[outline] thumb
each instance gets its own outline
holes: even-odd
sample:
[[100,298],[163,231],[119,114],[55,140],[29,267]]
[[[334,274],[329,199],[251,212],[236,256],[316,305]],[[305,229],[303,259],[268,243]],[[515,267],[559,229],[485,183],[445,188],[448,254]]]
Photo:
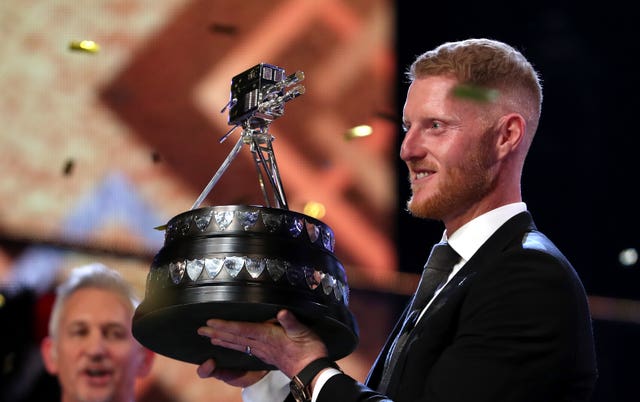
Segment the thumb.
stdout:
[[201,378],[206,378],[212,376],[213,373],[215,369],[215,363],[212,358],[205,361],[205,362],[198,366],[197,371],[198,376]]
[[288,337],[293,338],[301,337],[309,333],[309,328],[302,324],[295,316],[291,311],[285,310],[280,310],[277,315],[277,319],[280,324]]

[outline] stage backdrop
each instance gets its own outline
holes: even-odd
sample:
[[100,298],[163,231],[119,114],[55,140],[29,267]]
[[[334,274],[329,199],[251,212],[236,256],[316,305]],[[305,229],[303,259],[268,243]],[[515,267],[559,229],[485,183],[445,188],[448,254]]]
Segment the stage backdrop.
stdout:
[[[319,218],[334,229],[337,254],[352,281],[366,287],[387,286],[397,267],[393,239],[395,228],[395,140],[398,131],[395,96],[394,7],[390,0],[246,0],[241,2],[218,0],[140,0],[44,1],[3,0],[0,5],[0,217],[0,275],[4,305],[2,319],[14,317],[14,334],[3,334],[3,379],[8,379],[14,396],[36,391],[38,368],[35,346],[44,333],[51,288],[74,266],[98,260],[119,269],[134,283],[141,296],[151,259],[163,244],[163,232],[155,229],[177,214],[189,210],[238,139],[239,129],[221,144],[219,140],[230,128],[223,107],[228,102],[232,77],[263,61],[284,68],[287,74],[303,71],[306,93],[285,105],[285,115],[272,123],[273,144],[290,210],[312,214],[305,206],[321,206]],[[239,389],[196,378],[196,366],[159,357],[150,378],[140,384],[139,401],[239,401]],[[265,204],[247,145],[206,199],[204,205]],[[382,339],[366,340],[343,365],[362,380]],[[357,125],[370,125],[373,133],[360,139],[347,135]],[[387,325],[373,322],[383,337]],[[83,40],[94,41],[93,47],[84,47]]]

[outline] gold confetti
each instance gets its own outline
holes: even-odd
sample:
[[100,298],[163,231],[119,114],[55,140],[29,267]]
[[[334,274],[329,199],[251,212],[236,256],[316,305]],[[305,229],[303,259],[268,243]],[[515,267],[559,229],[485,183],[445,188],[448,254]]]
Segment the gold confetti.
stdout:
[[211,33],[222,34],[230,35],[234,35],[236,34],[238,30],[236,26],[232,25],[223,24],[217,23],[213,23],[209,26],[209,30]]
[[401,123],[400,120],[395,113],[384,111],[379,111],[374,114],[375,117],[385,120],[389,121],[395,124]]
[[370,135],[374,132],[373,131],[372,127],[368,125],[360,125],[347,130],[344,135],[345,139],[346,140],[350,140],[356,138],[365,137]]
[[321,219],[325,216],[326,212],[325,206],[321,203],[313,201],[308,201],[305,205],[303,209],[303,213],[307,215],[317,219]]
[[498,97],[499,91],[492,89],[469,85],[462,85],[458,85],[458,86],[454,88],[454,95],[461,98],[464,98],[481,102],[491,102],[495,101]]
[[82,40],[80,41],[72,41],[69,45],[69,49],[73,51],[78,51],[90,53],[97,53],[101,50],[99,44],[91,40]]
[[70,176],[73,172],[73,171],[75,164],[73,159],[69,158],[64,163],[62,172],[64,176]]

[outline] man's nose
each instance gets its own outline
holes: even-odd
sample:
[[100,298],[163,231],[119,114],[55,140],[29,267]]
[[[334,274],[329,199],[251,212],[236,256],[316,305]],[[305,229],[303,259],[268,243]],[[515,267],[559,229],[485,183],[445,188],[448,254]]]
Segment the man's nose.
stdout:
[[418,159],[422,158],[425,153],[424,147],[419,143],[419,137],[416,132],[410,129],[406,132],[401,144],[400,151],[400,156],[403,161],[407,162],[411,160]]
[[106,349],[106,341],[103,335],[99,331],[95,331],[90,334],[87,340],[87,352],[91,355],[101,355],[105,353]]

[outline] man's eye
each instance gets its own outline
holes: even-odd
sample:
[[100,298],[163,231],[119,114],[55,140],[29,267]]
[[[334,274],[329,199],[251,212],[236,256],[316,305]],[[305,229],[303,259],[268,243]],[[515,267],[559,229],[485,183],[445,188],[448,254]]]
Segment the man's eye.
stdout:
[[104,330],[104,334],[105,338],[115,340],[119,340],[127,338],[127,330],[123,328],[117,327],[110,327]]
[[88,332],[86,328],[73,328],[68,331],[69,335],[75,337],[80,337],[85,336]]
[[435,122],[432,122],[432,128],[437,129],[441,128],[441,123],[437,121],[433,121]]

